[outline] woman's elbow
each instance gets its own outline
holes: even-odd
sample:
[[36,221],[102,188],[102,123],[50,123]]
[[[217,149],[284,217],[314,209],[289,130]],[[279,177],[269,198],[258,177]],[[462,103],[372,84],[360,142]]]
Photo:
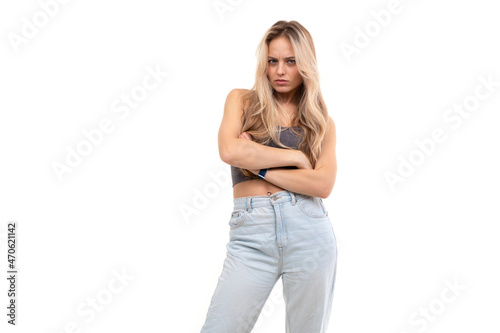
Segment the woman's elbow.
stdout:
[[328,198],[333,190],[335,183],[335,179],[330,180],[332,181],[322,181],[320,185],[321,191],[320,189],[320,194],[319,196],[323,199],[324,199]]
[[230,165],[233,165],[231,164],[233,161],[233,156],[232,152],[233,150],[231,144],[224,142],[220,142],[219,147],[219,155],[221,160],[226,163]]
[[219,150],[219,154],[220,158],[223,162],[229,164],[230,166],[232,161],[231,159],[232,157],[229,151],[228,150],[220,149]]

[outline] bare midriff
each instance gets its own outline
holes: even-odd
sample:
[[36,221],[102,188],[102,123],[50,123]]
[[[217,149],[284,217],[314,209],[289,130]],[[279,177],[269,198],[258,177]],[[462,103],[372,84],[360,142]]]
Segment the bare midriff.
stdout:
[[236,198],[240,197],[251,196],[266,195],[285,190],[284,189],[266,181],[262,179],[249,179],[236,184],[233,187],[233,197]]

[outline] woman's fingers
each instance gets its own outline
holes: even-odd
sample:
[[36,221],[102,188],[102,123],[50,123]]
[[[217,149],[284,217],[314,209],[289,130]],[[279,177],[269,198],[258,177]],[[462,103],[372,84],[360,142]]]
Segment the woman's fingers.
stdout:
[[241,138],[252,140],[252,136],[246,132],[244,132],[238,137]]

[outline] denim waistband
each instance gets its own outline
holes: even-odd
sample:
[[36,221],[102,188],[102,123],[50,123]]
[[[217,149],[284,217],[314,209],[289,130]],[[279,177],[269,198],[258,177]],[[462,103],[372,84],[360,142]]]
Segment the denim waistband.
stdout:
[[253,196],[247,196],[243,197],[233,198],[233,209],[244,209],[250,211],[255,207],[259,207],[272,206],[278,203],[291,201],[293,206],[297,201],[313,197],[310,196],[286,190],[282,190],[273,194]]

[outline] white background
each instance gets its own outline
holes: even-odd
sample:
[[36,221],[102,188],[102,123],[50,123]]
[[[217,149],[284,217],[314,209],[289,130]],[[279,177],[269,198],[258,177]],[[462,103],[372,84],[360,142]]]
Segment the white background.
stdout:
[[[338,177],[332,194],[324,200],[338,241],[338,266],[333,307],[328,332],[498,332],[499,295],[498,239],[500,85],[456,128],[442,118],[448,109],[474,95],[480,76],[500,82],[498,33],[500,25],[492,0],[455,1],[401,0],[398,13],[349,59],[341,50],[342,42],[354,45],[360,31],[376,22],[370,12],[386,9],[391,1],[232,1],[231,9],[219,15],[211,1],[68,1],[35,34],[16,47],[11,41],[13,35],[21,36],[25,25],[43,10],[39,1],[1,2],[0,85],[0,203],[2,276],[6,276],[6,230],[8,221],[18,221],[18,326],[7,325],[7,286],[5,277],[0,285],[1,332],[200,332],[225,256],[232,200],[229,166],[219,159],[217,137],[226,96],[232,88],[251,88],[256,73],[255,49],[266,30],[278,20],[298,20],[314,37],[324,98],[337,128]],[[398,173],[399,156],[406,159],[420,150],[414,141],[431,139],[434,128],[443,129],[447,139],[436,146],[393,191],[384,177],[385,172]],[[87,141],[82,131],[95,130],[106,117],[115,125],[80,163],[58,178],[52,163],[66,164],[67,151]],[[122,120],[112,104],[141,85],[149,66],[169,74]],[[284,332],[284,307],[279,280],[253,332]],[[447,289],[446,279],[465,287],[455,295]],[[423,322],[417,311],[430,307],[434,316]],[[130,277],[123,285],[113,279],[121,271]],[[445,304],[440,299],[443,292],[454,300]],[[99,312],[88,304],[95,297]],[[411,323],[410,318],[420,318],[420,324]],[[83,317],[77,309],[87,310]]]

